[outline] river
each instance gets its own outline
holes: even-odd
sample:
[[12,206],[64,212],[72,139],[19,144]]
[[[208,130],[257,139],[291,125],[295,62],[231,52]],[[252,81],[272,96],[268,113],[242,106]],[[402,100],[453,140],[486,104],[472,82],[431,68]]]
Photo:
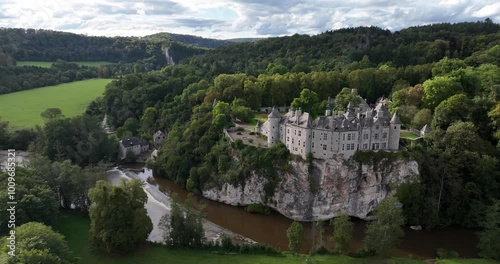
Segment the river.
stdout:
[[[281,250],[286,250],[288,243],[286,235],[286,231],[293,221],[276,212],[267,215],[247,213],[242,207],[232,206],[198,197],[198,201],[206,205],[205,210],[208,222],[213,230],[209,236],[214,239],[222,233],[227,232],[241,239],[237,234],[255,241],[270,245]],[[435,252],[437,248],[457,251],[461,257],[470,258],[478,257],[478,251],[476,247],[478,241],[474,230],[453,226],[440,229],[436,229],[429,231],[415,231],[405,227],[405,236],[394,254],[398,256],[412,256],[425,259],[436,257]],[[141,179],[146,182],[145,190],[157,200],[158,206],[147,206],[148,212],[153,220],[153,223],[157,222],[165,210],[165,205],[170,194],[177,193],[182,200],[188,195],[187,191],[180,186],[169,180],[153,176],[151,170],[140,167],[122,169],[129,177]],[[363,236],[366,222],[359,219],[352,219],[355,224],[354,238],[350,245],[350,251],[361,249],[363,245]],[[315,231],[314,224],[304,222],[306,242],[302,250],[307,253],[313,245]],[[331,234],[331,229],[325,221],[325,234]],[[153,237],[158,236],[158,229],[152,232]],[[325,244],[329,245],[325,238]]]

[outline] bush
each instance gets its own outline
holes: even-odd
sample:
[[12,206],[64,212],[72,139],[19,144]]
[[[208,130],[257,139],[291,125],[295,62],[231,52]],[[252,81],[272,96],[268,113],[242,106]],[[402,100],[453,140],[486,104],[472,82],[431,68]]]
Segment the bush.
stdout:
[[236,131],[244,131],[244,128],[242,127],[237,127]]
[[235,133],[238,135],[242,135],[242,133],[240,132]]
[[227,251],[229,251],[233,250],[234,246],[234,245],[231,238],[229,237],[224,235],[222,238],[221,243],[221,247]]
[[247,212],[254,213],[266,214],[270,214],[272,210],[271,209],[271,208],[260,203],[256,203],[258,204],[252,204],[248,205],[245,209]]
[[255,135],[256,133],[252,131],[247,134],[251,135]]
[[458,258],[459,256],[459,255],[456,251],[443,249],[444,248],[439,248],[436,250],[436,254],[438,258],[443,259]]

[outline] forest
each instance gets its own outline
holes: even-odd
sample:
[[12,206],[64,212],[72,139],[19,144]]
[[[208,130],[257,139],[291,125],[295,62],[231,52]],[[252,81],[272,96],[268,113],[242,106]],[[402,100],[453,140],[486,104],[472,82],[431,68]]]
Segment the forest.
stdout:
[[[33,82],[55,82],[50,78],[75,80],[77,70],[83,78],[115,76],[116,80],[108,85],[103,96],[92,102],[84,116],[73,118],[49,118],[43,127],[21,133],[9,131],[7,123],[0,121],[0,143],[5,142],[2,147],[10,147],[24,137],[32,141],[31,149],[52,162],[52,173],[59,174],[60,183],[51,183],[53,188],[66,185],[71,166],[98,166],[100,160],[113,163],[117,159],[113,147],[119,139],[134,136],[149,140],[158,129],[169,133],[155,161],[147,164],[157,175],[173,180],[195,194],[205,187],[223,182],[240,183],[254,170],[262,170],[268,179],[265,194],[271,193],[279,181],[279,170],[288,170],[287,162],[294,157],[281,145],[265,150],[228,143],[223,139],[222,128],[230,125],[235,118],[245,120],[261,107],[292,105],[305,89],[315,98],[314,110],[323,111],[329,98],[345,97],[352,88],[371,105],[380,97],[390,100],[390,113],[399,112],[404,127],[420,129],[427,124],[431,129],[431,134],[417,141],[401,140],[408,156],[419,163],[420,181],[403,185],[396,190],[396,196],[403,205],[403,213],[408,225],[420,225],[427,229],[456,225],[491,230],[491,237],[482,239],[481,249],[484,257],[496,257],[488,246],[498,242],[498,230],[500,187],[500,25],[488,20],[478,22],[446,23],[413,27],[394,32],[374,27],[349,28],[326,32],[313,36],[297,35],[220,46],[212,49],[198,48],[170,41],[170,50],[177,65],[166,65],[162,51],[165,41],[161,35],[146,39],[89,37],[79,35],[32,30],[0,29],[0,40],[13,39],[22,45],[2,44],[0,56],[0,79],[15,83],[18,89],[34,88]],[[26,69],[12,68],[16,60],[58,60],[102,60],[119,63],[102,69],[72,68],[71,63],[58,69],[57,63],[50,69]],[[108,139],[95,122],[107,113],[108,121],[118,132]],[[230,162],[235,152],[239,153],[240,163]],[[386,153],[371,153],[373,159],[383,158]],[[23,82],[16,81],[14,76],[23,76]],[[342,110],[345,104],[338,104],[336,110]],[[16,90],[5,86],[4,92]],[[51,163],[41,158],[39,164]],[[59,197],[70,202],[73,197]],[[63,148],[62,144],[76,147]]]

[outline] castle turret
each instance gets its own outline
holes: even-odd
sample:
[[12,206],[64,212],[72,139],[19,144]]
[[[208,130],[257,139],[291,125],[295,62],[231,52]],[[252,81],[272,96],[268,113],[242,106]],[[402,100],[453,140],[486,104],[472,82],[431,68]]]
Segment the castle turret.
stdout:
[[273,145],[278,139],[279,141],[279,123],[281,119],[281,115],[277,109],[273,107],[273,108],[270,114],[268,115],[269,133],[267,141],[269,147]]
[[429,134],[430,134],[430,129],[426,123],[422,129],[421,128],[420,135],[421,137],[426,136]]
[[390,126],[389,139],[388,146],[390,150],[397,150],[399,149],[400,131],[401,127],[401,123],[398,112],[395,112],[390,121]]
[[255,128],[255,132],[260,134],[261,132],[261,125],[259,121],[257,121]]
[[325,112],[325,116],[331,116],[332,112],[330,108],[329,104],[327,104]]

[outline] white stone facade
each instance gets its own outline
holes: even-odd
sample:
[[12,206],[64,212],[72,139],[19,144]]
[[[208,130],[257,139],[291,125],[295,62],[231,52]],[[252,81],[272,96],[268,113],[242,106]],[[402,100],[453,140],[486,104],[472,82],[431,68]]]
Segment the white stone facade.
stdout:
[[401,123],[397,112],[391,117],[384,103],[379,103],[375,109],[368,108],[365,101],[356,110],[349,105],[346,114],[341,111],[335,116],[331,115],[331,111],[327,110],[325,115],[313,120],[308,113],[304,113],[300,110],[292,111],[282,115],[274,108],[268,116],[268,120],[263,124],[261,129],[262,133],[268,137],[268,145],[271,146],[278,140],[282,142],[292,154],[300,155],[306,159],[307,153],[312,153],[314,158],[321,159],[331,159],[340,154],[350,158],[357,150],[364,151],[388,150],[395,151],[399,149]]

